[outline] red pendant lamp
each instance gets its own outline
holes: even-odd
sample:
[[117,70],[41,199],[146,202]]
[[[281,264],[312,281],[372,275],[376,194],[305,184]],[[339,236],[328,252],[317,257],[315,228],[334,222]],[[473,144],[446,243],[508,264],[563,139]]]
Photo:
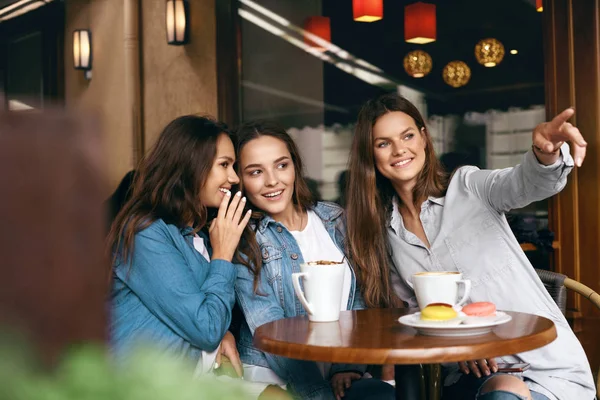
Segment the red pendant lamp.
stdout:
[[[304,30],[328,42],[331,42],[331,31],[330,18],[322,16],[312,16],[305,19],[304,24]],[[307,45],[320,51],[325,51],[325,48],[321,45],[313,41],[308,35],[304,35],[304,40]]]
[[361,22],[372,22],[380,20],[383,18],[383,0],[353,0],[352,4],[353,6],[353,17],[354,21]]
[[536,0],[536,8],[537,12],[543,12],[543,0]]
[[405,41],[409,43],[424,44],[436,41],[436,5],[422,2],[418,2],[405,7],[404,19],[405,27]]

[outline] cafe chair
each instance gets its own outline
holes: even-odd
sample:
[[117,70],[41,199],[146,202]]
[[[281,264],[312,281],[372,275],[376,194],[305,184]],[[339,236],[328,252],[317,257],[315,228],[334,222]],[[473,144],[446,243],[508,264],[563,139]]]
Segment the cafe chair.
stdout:
[[[537,274],[553,299],[559,307],[562,313],[566,316],[566,307],[567,289],[572,290],[587,299],[591,301],[594,306],[600,309],[600,295],[589,287],[562,274],[544,270],[536,269]],[[600,370],[596,374],[596,385],[597,393],[600,392]]]

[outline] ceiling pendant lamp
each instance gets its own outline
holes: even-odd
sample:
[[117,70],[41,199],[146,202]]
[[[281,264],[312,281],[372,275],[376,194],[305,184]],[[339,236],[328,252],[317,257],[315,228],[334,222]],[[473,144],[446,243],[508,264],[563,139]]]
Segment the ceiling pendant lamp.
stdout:
[[372,22],[380,20],[383,18],[383,0],[353,0],[352,4],[353,6],[353,17],[354,21],[361,22]]
[[421,50],[416,50],[408,53],[404,58],[403,64],[404,68],[408,75],[415,78],[421,78],[425,76],[431,72],[432,66],[432,59],[430,55],[426,52]]
[[424,44],[436,41],[436,5],[422,2],[418,2],[405,7],[404,18],[405,41],[409,43]]
[[503,59],[505,52],[504,47],[501,42],[496,39],[492,38],[488,38],[479,41],[475,47],[475,56],[478,62],[486,67],[493,67],[500,63]]
[[[328,42],[331,42],[331,33],[330,18],[322,16],[312,16],[305,19],[304,24],[304,30],[308,33],[316,36]],[[314,42],[309,35],[305,34],[304,39],[305,43],[310,46],[310,47],[319,51],[323,51],[327,50],[321,44]]]
[[457,61],[452,61],[445,66],[442,73],[444,81],[449,85],[455,88],[461,87],[465,85],[469,82],[471,75],[471,70],[465,62],[456,60]]
[[543,12],[543,0],[536,0],[536,11],[539,12]]

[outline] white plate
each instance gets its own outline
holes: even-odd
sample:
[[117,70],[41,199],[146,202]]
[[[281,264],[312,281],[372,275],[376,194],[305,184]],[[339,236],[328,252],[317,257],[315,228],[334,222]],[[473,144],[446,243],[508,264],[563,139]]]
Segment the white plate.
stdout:
[[509,322],[512,318],[511,316],[498,310],[495,317],[483,317],[479,322],[473,317],[469,317],[468,324],[463,317],[458,317],[457,320],[443,322],[427,321],[420,320],[420,312],[400,317],[398,321],[402,324],[416,329],[419,334],[430,336],[471,336],[487,334],[492,331],[494,327]]

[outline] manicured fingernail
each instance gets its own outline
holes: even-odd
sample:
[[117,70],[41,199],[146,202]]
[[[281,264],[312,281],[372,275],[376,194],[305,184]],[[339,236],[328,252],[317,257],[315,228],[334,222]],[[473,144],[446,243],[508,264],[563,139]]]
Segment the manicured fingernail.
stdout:
[[495,374],[496,373],[498,369],[495,365],[493,368],[492,366],[492,370]]
[[219,363],[215,363],[214,369],[216,370],[217,369],[220,367]]
[[246,200],[246,197],[244,197],[240,200],[243,202],[247,201]]
[[241,196],[241,191],[238,191],[236,194],[236,196],[239,196],[237,197]]
[[226,196],[231,196],[231,192],[230,191],[226,191]]
[[488,376],[490,375],[490,371],[485,371],[485,375]]
[[575,164],[579,167],[581,166],[582,162],[580,157],[577,157],[575,160]]
[[246,212],[249,214],[253,213],[252,212],[252,210],[250,209]]

